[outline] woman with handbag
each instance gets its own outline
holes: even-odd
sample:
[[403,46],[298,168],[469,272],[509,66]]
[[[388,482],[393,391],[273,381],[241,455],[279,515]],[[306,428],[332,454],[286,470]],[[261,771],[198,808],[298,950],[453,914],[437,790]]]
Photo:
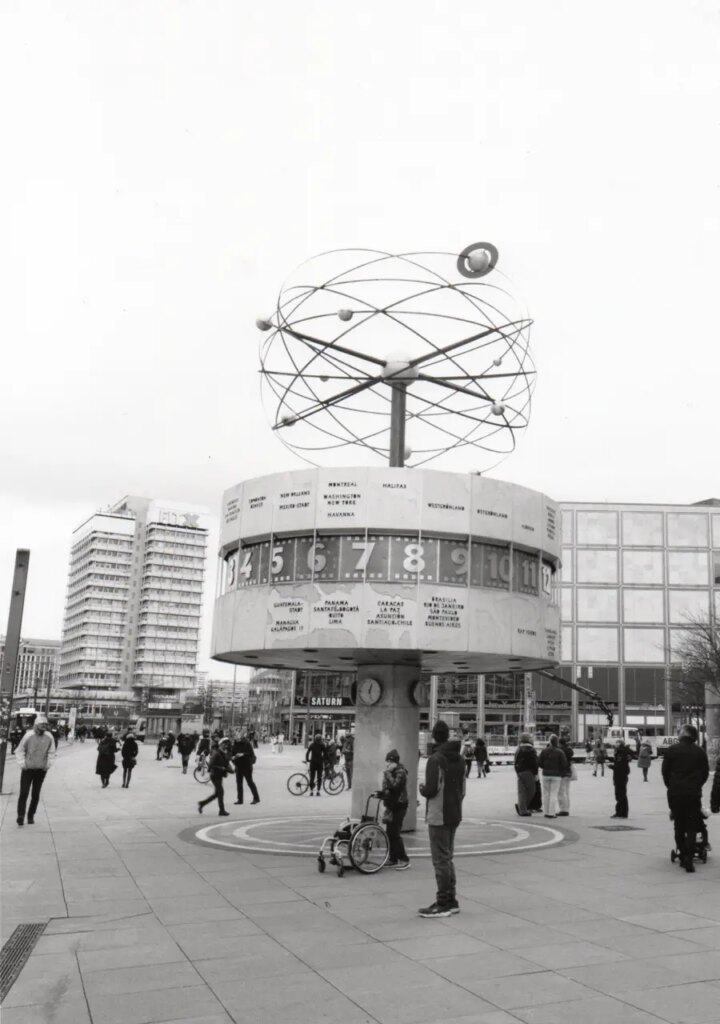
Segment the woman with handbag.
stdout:
[[390,845],[388,866],[393,866],[399,871],[408,869],[410,864],[401,835],[401,831],[408,805],[407,783],[408,771],[400,762],[400,756],[397,750],[393,749],[386,754],[386,765],[383,775],[381,796],[385,810],[383,817]]
[[133,769],[136,765],[139,748],[132,732],[128,732],[123,743],[121,750],[121,757],[123,769],[123,777],[122,788],[129,788],[130,781]]

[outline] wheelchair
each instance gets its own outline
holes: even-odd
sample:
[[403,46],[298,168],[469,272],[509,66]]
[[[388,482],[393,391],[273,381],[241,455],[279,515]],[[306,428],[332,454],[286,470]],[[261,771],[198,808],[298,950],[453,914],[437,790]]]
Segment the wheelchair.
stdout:
[[[381,801],[381,794],[376,792],[368,796],[365,807],[365,812],[359,820],[345,819],[334,833],[323,840],[317,858],[319,872],[324,873],[328,863],[336,868],[338,877],[342,877],[347,868],[354,868],[364,874],[373,874],[383,868],[389,858],[390,848],[387,832],[379,820]],[[370,813],[370,805],[375,802],[374,813]]]

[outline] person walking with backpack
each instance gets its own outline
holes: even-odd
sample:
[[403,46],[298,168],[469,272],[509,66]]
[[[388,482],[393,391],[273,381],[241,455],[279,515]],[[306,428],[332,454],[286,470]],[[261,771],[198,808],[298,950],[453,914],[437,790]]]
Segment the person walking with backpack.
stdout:
[[204,807],[217,798],[219,809],[218,816],[228,816],[224,803],[224,792],[223,781],[226,776],[232,772],[233,768],[227,756],[230,748],[230,740],[224,740],[220,743],[215,739],[211,744],[211,751],[208,763],[211,782],[214,788],[213,794],[204,800],[198,802],[198,812],[202,815]]
[[456,891],[456,876],[453,859],[455,834],[462,819],[462,803],[465,793],[465,771],[459,740],[450,740],[448,724],[440,719],[433,725],[432,736],[435,747],[426,764],[425,782],[420,786],[420,794],[426,798],[426,817],[437,890],[435,902],[426,907],[420,908],[419,915],[425,918],[443,918],[460,912]]
[[400,762],[400,756],[397,750],[393,749],[386,754],[386,765],[383,775],[381,795],[385,811],[383,818],[389,840],[390,848],[388,866],[393,866],[399,871],[408,869],[410,864],[401,835],[401,831],[408,805],[407,783],[408,771]]
[[470,775],[473,762],[475,758],[475,745],[469,733],[464,739],[462,747],[462,752],[465,764],[465,778],[467,779]]
[[237,794],[236,804],[240,805],[244,804],[244,782],[246,782],[253,798],[251,803],[255,805],[260,803],[259,793],[253,779],[253,767],[257,760],[254,748],[246,735],[242,735],[232,744],[232,760],[235,770]]

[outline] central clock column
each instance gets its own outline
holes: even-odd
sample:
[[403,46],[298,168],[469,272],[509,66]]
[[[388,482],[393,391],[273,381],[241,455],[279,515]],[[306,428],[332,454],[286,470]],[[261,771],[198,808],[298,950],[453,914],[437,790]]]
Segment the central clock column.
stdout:
[[[408,771],[408,807],[402,831],[415,830],[417,819],[419,709],[411,697],[411,688],[420,678],[420,667],[368,665],[357,668],[357,691],[355,727],[355,749],[351,812],[353,818],[360,818],[364,811],[368,794],[380,790],[386,755],[394,747],[399,753],[401,762]],[[361,684],[364,678],[376,679],[381,685],[382,693],[378,702],[368,707],[360,698]]]

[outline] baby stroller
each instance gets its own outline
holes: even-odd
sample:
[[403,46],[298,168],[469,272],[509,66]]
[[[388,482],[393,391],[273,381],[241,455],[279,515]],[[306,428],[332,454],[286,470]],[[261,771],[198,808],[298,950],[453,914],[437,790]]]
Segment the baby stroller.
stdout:
[[[381,793],[371,793],[367,799],[364,813],[359,821],[347,818],[333,834],[324,839],[318,854],[318,872],[325,872],[327,864],[326,854],[331,865],[336,867],[338,877],[343,877],[346,867],[353,867],[363,873],[371,874],[380,870],[389,858],[389,840],[386,831],[378,819],[381,799]],[[374,814],[369,813],[372,800],[376,802]]]
[[[709,813],[703,807],[697,829],[693,854],[693,859],[697,859],[703,864],[707,862],[708,852],[711,850],[706,823]],[[684,866],[684,861],[683,854],[676,847],[671,852],[671,863],[679,862],[680,866]],[[669,819],[673,820],[672,812]]]

